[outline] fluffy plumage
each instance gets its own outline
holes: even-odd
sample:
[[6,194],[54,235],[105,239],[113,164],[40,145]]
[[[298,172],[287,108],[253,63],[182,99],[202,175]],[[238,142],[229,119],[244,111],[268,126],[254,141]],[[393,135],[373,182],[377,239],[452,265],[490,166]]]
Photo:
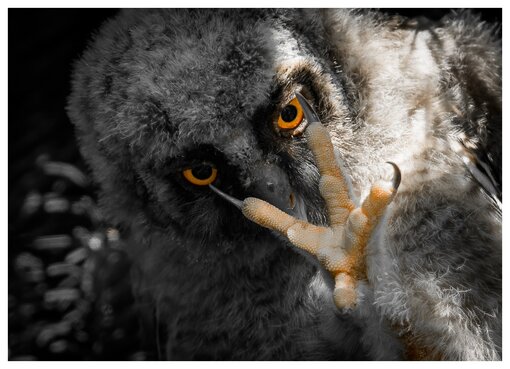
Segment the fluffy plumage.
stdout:
[[[345,10],[125,10],[104,26],[76,66],[68,109],[84,155],[100,188],[100,200],[111,221],[120,228],[135,264],[136,295],[166,331],[164,357],[171,359],[393,359],[413,357],[455,359],[499,359],[501,354],[501,218],[499,209],[464,162],[466,157],[484,159],[496,184],[501,183],[501,47],[491,28],[468,13],[453,14],[437,24],[387,17],[374,12]],[[312,263],[277,236],[241,217],[239,211],[207,189],[194,187],[182,179],[181,168],[198,161],[213,161],[218,169],[217,188],[239,199],[258,194],[257,179],[268,167],[287,183],[304,206],[309,222],[327,224],[324,203],[318,192],[318,170],[303,136],[289,136],[275,129],[275,118],[296,91],[301,91],[311,101],[329,132],[357,196],[364,199],[371,184],[385,175],[388,160],[400,165],[402,184],[381,228],[372,237],[367,250],[368,281],[360,290],[364,302],[353,312],[338,312],[333,304],[330,289]]]

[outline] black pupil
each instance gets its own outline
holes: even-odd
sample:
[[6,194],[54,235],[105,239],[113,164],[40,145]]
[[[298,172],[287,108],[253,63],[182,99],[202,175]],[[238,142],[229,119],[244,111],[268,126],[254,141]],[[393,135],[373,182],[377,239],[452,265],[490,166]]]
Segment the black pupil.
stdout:
[[281,115],[281,117],[283,121],[287,122],[291,122],[296,118],[297,114],[297,108],[293,105],[288,105],[282,110]]
[[195,178],[203,180],[208,178],[211,177],[212,173],[212,167],[209,165],[202,165],[192,169],[192,173]]

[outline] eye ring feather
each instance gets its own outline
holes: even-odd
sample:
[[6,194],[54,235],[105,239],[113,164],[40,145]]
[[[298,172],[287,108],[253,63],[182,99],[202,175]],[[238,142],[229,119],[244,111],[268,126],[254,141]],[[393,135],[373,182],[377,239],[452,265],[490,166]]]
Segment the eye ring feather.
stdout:
[[285,130],[289,130],[294,129],[300,125],[304,117],[303,110],[296,97],[294,97],[282,110],[279,115],[277,124],[280,129]]
[[190,168],[187,168],[182,171],[184,178],[189,182],[197,186],[206,186],[212,183],[216,180],[217,176],[217,170],[215,166],[206,162],[201,165]]

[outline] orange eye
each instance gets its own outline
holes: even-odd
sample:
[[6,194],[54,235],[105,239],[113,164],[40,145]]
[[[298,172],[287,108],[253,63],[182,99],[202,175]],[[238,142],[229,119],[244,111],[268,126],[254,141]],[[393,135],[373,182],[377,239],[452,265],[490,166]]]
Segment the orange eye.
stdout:
[[195,185],[200,186],[205,186],[210,184],[214,182],[217,176],[217,169],[213,165],[204,163],[204,164],[183,170],[183,175],[187,181]]
[[281,112],[278,119],[278,127],[285,130],[292,129],[296,128],[303,120],[303,111],[296,97],[289,102],[289,104],[284,107]]

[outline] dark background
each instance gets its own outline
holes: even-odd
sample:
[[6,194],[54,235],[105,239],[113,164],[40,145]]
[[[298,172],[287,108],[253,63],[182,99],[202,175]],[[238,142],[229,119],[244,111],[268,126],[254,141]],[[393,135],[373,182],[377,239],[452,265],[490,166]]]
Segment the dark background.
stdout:
[[[9,360],[47,359],[130,360],[156,358],[154,342],[143,342],[138,339],[139,325],[130,292],[129,263],[116,236],[116,231],[108,227],[95,203],[94,188],[87,179],[85,166],[79,155],[73,135],[73,128],[65,113],[66,98],[69,93],[72,64],[81,54],[93,34],[105,20],[116,14],[117,9],[8,9],[8,163],[9,254],[8,261],[9,291]],[[386,13],[415,17],[422,16],[438,21],[448,11],[444,9],[414,9],[383,9]],[[501,9],[476,9],[485,21],[502,23]]]

